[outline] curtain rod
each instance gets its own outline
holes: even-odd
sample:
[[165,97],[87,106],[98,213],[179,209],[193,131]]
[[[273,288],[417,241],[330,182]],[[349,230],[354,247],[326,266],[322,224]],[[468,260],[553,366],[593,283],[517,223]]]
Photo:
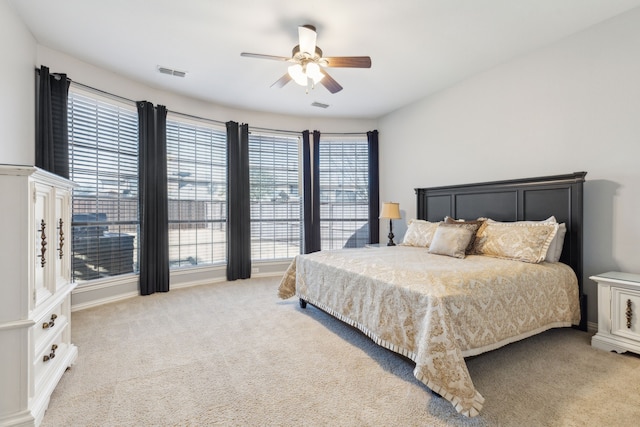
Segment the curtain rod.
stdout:
[[122,102],[127,102],[136,105],[137,101],[118,95],[87,85],[73,80],[70,80],[72,84],[93,92],[118,100]]
[[227,123],[218,120],[197,116],[185,113],[178,112],[171,110],[167,110],[167,112],[173,114],[196,120],[211,122],[218,124],[224,125]]

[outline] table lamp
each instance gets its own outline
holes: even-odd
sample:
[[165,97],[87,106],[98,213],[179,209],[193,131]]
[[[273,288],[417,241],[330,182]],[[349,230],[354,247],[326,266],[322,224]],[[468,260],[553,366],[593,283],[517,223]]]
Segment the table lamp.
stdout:
[[392,230],[392,219],[401,219],[399,207],[399,203],[387,202],[382,204],[382,211],[379,219],[389,219],[389,234],[388,236],[389,240],[386,246],[396,246],[393,240],[394,236]]

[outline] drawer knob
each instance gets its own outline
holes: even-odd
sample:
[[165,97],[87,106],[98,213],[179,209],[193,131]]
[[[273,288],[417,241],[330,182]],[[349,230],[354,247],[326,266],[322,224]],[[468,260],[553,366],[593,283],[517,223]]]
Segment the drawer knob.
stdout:
[[55,358],[55,351],[57,350],[58,346],[57,344],[53,344],[51,348],[51,353],[48,355],[43,356],[43,362],[47,362],[52,359]]
[[628,299],[626,305],[626,320],[627,328],[631,330],[633,312],[632,311],[632,303],[631,299]]
[[55,320],[57,319],[57,315],[56,314],[52,314],[49,322],[44,322],[42,326],[43,329],[47,329],[52,327],[55,326]]

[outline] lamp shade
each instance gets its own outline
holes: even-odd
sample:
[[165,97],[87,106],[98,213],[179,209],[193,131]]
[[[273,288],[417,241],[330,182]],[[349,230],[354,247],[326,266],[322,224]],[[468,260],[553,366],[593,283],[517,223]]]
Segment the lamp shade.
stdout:
[[308,82],[307,80],[307,76],[305,72],[300,64],[296,64],[288,67],[288,73],[293,80],[298,84],[302,86],[306,86]]
[[399,203],[387,202],[382,204],[382,211],[380,215],[380,219],[401,219],[399,207]]

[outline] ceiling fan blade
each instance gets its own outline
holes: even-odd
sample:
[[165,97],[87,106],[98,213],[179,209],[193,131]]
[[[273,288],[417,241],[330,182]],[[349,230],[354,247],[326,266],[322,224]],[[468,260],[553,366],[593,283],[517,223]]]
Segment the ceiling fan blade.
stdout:
[[258,54],[252,53],[242,52],[240,56],[247,57],[261,59],[265,59],[283,61],[288,61],[292,58],[287,57],[277,56]]
[[307,53],[313,57],[316,50],[316,46],[317,34],[314,27],[310,25],[307,25],[298,27],[300,52]]
[[288,73],[286,73],[279,79],[270,86],[280,88],[284,87],[288,82],[292,80],[292,79]]
[[371,68],[371,58],[367,56],[353,56],[349,57],[327,57],[323,58],[327,63],[326,67],[341,67],[364,68]]
[[342,90],[344,88],[327,73],[324,70],[320,72],[325,75],[324,76],[320,82],[323,86],[333,94],[338,92]]

